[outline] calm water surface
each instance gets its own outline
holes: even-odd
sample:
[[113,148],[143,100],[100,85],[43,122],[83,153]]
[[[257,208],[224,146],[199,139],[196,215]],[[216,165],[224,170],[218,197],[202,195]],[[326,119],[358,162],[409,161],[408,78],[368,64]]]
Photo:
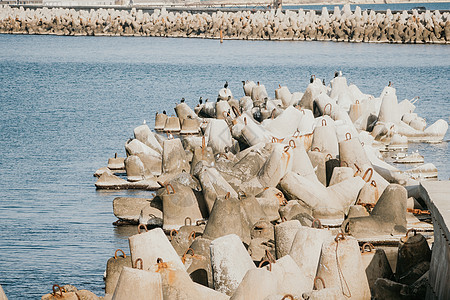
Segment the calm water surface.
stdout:
[[[342,70],[350,83],[355,83],[363,92],[378,95],[389,80],[394,82],[400,100],[420,95],[417,110],[430,123],[440,118],[448,120],[450,103],[450,47],[443,45],[415,45],[355,44],[324,42],[268,42],[226,41],[222,44],[215,40],[150,38],[121,38],[0,35],[0,168],[2,180],[0,187],[0,281],[9,299],[37,298],[50,291],[53,283],[69,283],[104,295],[102,276],[108,259],[118,247],[128,251],[127,236],[135,233],[135,228],[117,228],[113,227],[112,199],[119,195],[148,196],[148,191],[99,192],[95,190],[93,172],[107,163],[107,159],[117,152],[124,156],[124,143],[144,119],[153,124],[155,111],[166,109],[171,113],[175,102],[183,96],[192,107],[200,97],[213,99],[227,79],[235,96],[242,97],[241,80],[249,79],[262,82],[272,96],[278,84],[287,85],[291,91],[304,91],[312,74],[329,81],[335,70]],[[448,179],[450,175],[448,142],[436,145],[415,144],[410,149],[418,149],[439,169],[441,178]]]

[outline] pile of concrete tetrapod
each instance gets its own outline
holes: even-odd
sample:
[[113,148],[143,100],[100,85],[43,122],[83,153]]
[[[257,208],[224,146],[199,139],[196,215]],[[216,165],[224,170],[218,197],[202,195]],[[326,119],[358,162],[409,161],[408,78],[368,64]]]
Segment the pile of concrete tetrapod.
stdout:
[[[219,91],[217,101],[202,101],[192,110],[183,100],[175,106],[176,117],[157,112],[155,119],[155,130],[166,132],[167,136],[153,131],[145,124],[134,128],[134,138],[125,142],[126,158],[114,157],[109,160],[108,166],[96,171],[98,189],[125,189],[134,188],[157,191],[152,198],[119,197],[113,200],[114,213],[122,222],[138,224],[137,234],[129,237],[130,256],[119,249],[107,262],[105,299],[371,299],[417,299],[425,296],[431,255],[429,236],[423,231],[433,226],[416,218],[428,213],[417,192],[418,181],[437,171],[430,164],[404,172],[382,161],[380,151],[407,149],[409,141],[437,142],[442,140],[448,128],[447,122],[440,120],[428,127],[424,119],[414,113],[415,106],[409,99],[398,102],[394,85],[386,86],[378,97],[363,93],[337,72],[329,87],[313,75],[305,92],[292,92],[284,85],[275,90],[275,98],[270,98],[264,85],[250,81],[242,82],[245,96],[237,100],[227,85]],[[53,299],[50,293],[42,299]]]
[[313,11],[284,11],[280,10],[224,12],[219,11],[212,13],[167,12],[165,8],[157,9],[151,14],[134,9],[130,11],[109,9],[85,10],[77,10],[65,8],[51,8],[33,9],[13,8],[6,6],[0,7],[0,33],[27,34],[118,36],[145,36],[186,37],[261,40],[304,40],[395,43],[450,43],[450,16],[449,12],[429,11],[420,12],[416,10],[393,13],[388,9],[384,14],[373,11],[361,11],[359,6],[352,12],[348,4],[341,11],[337,6],[332,14],[324,7],[320,15]]

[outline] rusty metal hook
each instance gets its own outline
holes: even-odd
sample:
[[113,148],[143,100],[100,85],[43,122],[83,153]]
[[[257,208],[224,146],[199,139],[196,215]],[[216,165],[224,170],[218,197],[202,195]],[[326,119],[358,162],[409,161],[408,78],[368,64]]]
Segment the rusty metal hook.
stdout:
[[345,238],[344,234],[342,233],[338,233],[335,238],[335,241],[338,242],[340,240],[344,240]]
[[115,252],[114,257],[114,259],[117,259],[117,254],[119,251],[122,252],[124,258],[126,258],[126,255],[123,250],[119,249],[118,248]]
[[[372,168],[368,168],[365,172],[362,178],[364,180],[367,182],[369,182],[371,179],[373,175],[373,170]],[[365,178],[369,171],[370,171],[370,175],[367,180]]]
[[170,241],[174,240],[173,239],[173,232],[176,232],[178,236],[178,231],[176,229],[172,229],[170,232]]
[[[312,222],[311,226],[312,228],[316,228],[321,229],[322,227],[321,221],[319,219],[315,218]],[[317,227],[315,227],[315,224],[317,224]]]
[[352,138],[351,133],[347,132],[345,135],[346,140],[350,140]]
[[327,124],[326,119],[322,119],[322,126],[327,126]]
[[318,290],[318,287],[317,282],[320,280],[322,284],[324,290],[326,287],[324,281],[322,277],[316,276],[314,279],[314,289],[317,290]]
[[[171,186],[173,185],[169,183],[165,185],[166,190],[168,194],[175,194],[175,191],[173,186]],[[168,187],[170,186],[172,190],[172,193],[170,192]]]
[[57,287],[59,290],[61,298],[63,295],[63,290],[58,284],[54,284],[52,288],[53,293],[51,293],[55,296],[56,296],[56,292],[55,288]]
[[191,231],[188,238],[189,242],[192,238],[192,240],[195,240],[196,236],[196,232],[195,231]]
[[189,218],[189,226],[192,226],[192,220],[189,216],[187,217],[186,217],[184,221],[185,221],[185,226],[187,226],[186,220],[187,221]]
[[361,254],[362,252],[363,254],[368,246],[368,251],[366,252],[373,252],[371,251],[375,249],[375,248],[371,243],[367,242],[363,244],[361,250]]
[[294,300],[294,299],[293,295],[290,294],[286,294],[286,296],[285,294],[281,300],[286,300],[287,299]]
[[289,142],[289,146],[293,148],[296,148],[296,144],[294,140],[290,140]]
[[[134,268],[138,269],[143,270],[143,262],[142,258],[137,258],[134,263]],[[139,262],[140,262],[140,266],[139,268],[137,267],[138,263]]]
[[196,255],[195,254],[193,249],[192,248],[188,248],[184,253],[182,257],[182,260],[183,264],[184,264],[186,260],[186,256],[190,250],[192,252],[192,256]]
[[267,262],[269,265],[269,271],[271,271],[271,266],[272,264],[269,260],[265,259],[266,260],[262,260],[259,265],[258,267],[261,268],[262,267],[264,262]]
[[147,233],[148,231],[147,226],[146,225],[141,223],[142,224],[139,224],[137,228],[138,234],[142,233],[141,232],[140,229],[143,227]]

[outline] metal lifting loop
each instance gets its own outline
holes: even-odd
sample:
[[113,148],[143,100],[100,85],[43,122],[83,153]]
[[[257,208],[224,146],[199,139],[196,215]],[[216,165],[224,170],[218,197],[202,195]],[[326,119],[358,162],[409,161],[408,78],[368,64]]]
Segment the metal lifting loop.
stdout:
[[317,147],[314,148],[310,151],[316,151],[321,152],[319,148]]
[[[173,185],[169,183],[165,186],[166,188],[166,190],[168,194],[175,194],[175,191],[173,186],[171,186]],[[172,190],[172,192],[170,192],[168,187],[170,186]]]
[[196,236],[196,232],[194,231],[192,231],[189,235],[188,239],[190,242],[191,238],[193,240],[195,240]]
[[163,259],[161,258],[157,258],[157,262],[158,264],[163,263]]
[[146,225],[141,223],[142,224],[139,224],[137,228],[138,234],[142,233],[141,232],[140,229],[143,228],[144,228],[147,233],[148,231],[147,227]]
[[371,243],[367,242],[368,243],[364,243],[361,249],[361,253],[364,253],[365,252],[367,247],[368,247],[368,251],[366,252],[373,252],[371,251],[375,249],[375,248]]
[[294,140],[290,140],[289,142],[289,146],[293,148],[296,148],[296,145]]
[[237,116],[241,116],[241,114],[236,106],[232,106],[232,109],[235,115]]
[[61,298],[63,295],[63,291],[61,290],[63,290],[58,284],[54,284],[52,288],[53,293],[51,293],[55,296],[56,296],[56,292],[55,288],[57,287],[59,290]]
[[[364,180],[367,182],[369,182],[371,179],[373,174],[373,170],[372,168],[368,168],[365,172],[362,178]],[[366,181],[366,176],[369,172],[370,170],[370,175],[367,179]]]
[[114,259],[117,259],[117,254],[119,251],[122,252],[124,258],[126,258],[126,255],[123,250],[119,249],[118,248],[115,252],[114,257]]
[[271,266],[272,264],[269,260],[265,259],[261,261],[258,267],[261,268],[266,261],[269,265],[269,271],[271,271]]
[[350,140],[352,137],[350,133],[348,131],[345,135],[346,140]]
[[327,123],[325,119],[322,119],[322,126],[327,126]]
[[196,255],[195,254],[193,249],[192,248],[188,248],[184,253],[182,257],[182,259],[183,265],[186,261],[186,256],[190,250],[192,252],[192,256]]
[[320,279],[321,282],[324,290],[326,288],[323,278],[322,278],[318,276],[317,275],[314,279],[314,289],[317,290],[318,290],[318,284],[317,284]]
[[417,235],[417,233],[416,229],[412,228],[410,229],[406,232],[405,238],[406,237],[408,237],[410,232],[414,232],[414,235]]
[[289,294],[286,294],[286,296],[285,294],[281,300],[288,300],[286,299],[294,300],[294,299],[293,295]]
[[344,234],[342,233],[338,233],[335,238],[335,241],[338,242],[340,240],[344,240],[345,238]]
[[172,229],[170,232],[170,241],[174,240],[173,239],[173,232],[177,232],[176,233],[178,236],[178,231],[176,229]]
[[[134,268],[138,269],[143,270],[143,262],[142,258],[138,258],[135,260],[134,267]],[[140,262],[140,267],[138,267],[138,262]]]
[[229,193],[231,192],[227,192],[226,196],[225,194],[225,198],[226,200],[230,199],[231,194]]
[[372,179],[371,184],[372,186],[377,187],[377,185],[374,179],[373,181]]
[[[321,221],[320,220],[316,218],[316,219],[313,220],[311,226],[312,228],[316,228],[321,229],[322,227]],[[317,227],[315,226],[317,223]]]
[[193,225],[192,224],[192,219],[190,217],[186,217],[185,220],[185,226],[187,226],[187,225],[186,221],[189,220],[189,226]]
[[326,109],[329,105],[329,110],[330,112],[329,114],[330,116],[332,111],[332,107],[331,103],[327,103],[324,108],[324,113],[322,114],[326,115]]
[[326,157],[326,159],[327,161],[333,158],[332,157],[332,156],[329,152]]

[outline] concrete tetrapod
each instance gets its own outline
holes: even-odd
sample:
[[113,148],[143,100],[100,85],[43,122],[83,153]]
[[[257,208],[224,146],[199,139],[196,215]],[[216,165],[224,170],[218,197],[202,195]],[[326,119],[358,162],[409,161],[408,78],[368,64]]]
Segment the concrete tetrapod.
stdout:
[[125,148],[128,155],[137,155],[140,159],[144,165],[146,169],[150,171],[154,176],[160,175],[162,171],[162,158],[161,154],[140,141],[136,139],[134,139],[126,143]]
[[220,292],[231,296],[238,287],[248,270],[257,268],[256,267],[253,262],[239,237],[233,233],[216,239],[212,241],[210,246],[211,252],[211,261],[213,273],[214,289]]
[[186,218],[190,218],[190,220],[194,222],[203,219],[196,196],[195,195],[191,188],[180,184],[170,184],[170,183],[165,186],[166,191],[162,193],[163,209],[163,229],[167,230],[178,229],[185,224]]
[[295,235],[289,254],[297,264],[304,275],[307,282],[307,286],[312,287],[313,285],[319,263],[320,256],[323,242],[332,236],[330,231],[325,229],[319,229],[302,226],[300,227]]
[[274,284],[277,280],[276,276],[268,270],[261,268],[248,270],[238,287],[230,299],[231,300],[263,299],[266,297],[277,293],[277,286],[278,285]]
[[313,182],[302,176],[290,172],[281,180],[280,185],[286,196],[291,199],[297,199],[313,210],[313,217],[321,219],[323,224],[326,218],[329,222],[337,223],[341,223],[345,214],[348,212],[349,206],[355,202],[358,194],[365,182],[359,177],[353,177],[344,181],[326,188],[321,183]]
[[285,174],[291,170],[292,166],[291,154],[292,152],[291,147],[276,143],[273,146],[272,152],[271,154],[261,169],[258,174],[258,178],[262,185],[268,187],[276,187]]
[[138,155],[130,155],[125,159],[124,163],[127,176],[127,180],[133,182],[139,181],[144,179],[146,175],[150,177],[152,177],[151,173],[146,170],[144,165]]
[[[131,256],[127,256],[121,249],[117,249],[114,256],[107,261],[106,271],[105,286],[105,294],[113,294],[115,290],[119,277],[122,271],[123,267],[127,267],[132,268]],[[122,256],[117,255],[119,251],[122,252]]]
[[396,184],[392,184],[388,186],[380,197],[377,203],[371,212],[370,216],[350,218],[343,224],[345,231],[351,235],[359,238],[396,234],[401,234],[406,232],[406,212],[407,192],[405,188]]
[[278,259],[284,256],[289,254],[293,242],[296,234],[299,229],[302,228],[300,221],[296,220],[289,221],[283,222],[275,226],[275,234],[276,256]]
[[208,288],[202,288],[202,286],[194,283],[186,272],[174,266],[172,262],[165,262],[159,258],[156,264],[150,268],[150,273],[161,275],[163,300],[187,300],[194,299],[205,300],[218,297],[218,299],[227,299],[228,297]]
[[164,128],[166,121],[168,117],[166,114],[160,113],[156,113],[155,121],[155,125],[154,129],[156,130],[160,130],[160,131],[164,130]]
[[163,300],[162,282],[160,274],[148,271],[126,267],[124,267],[118,280],[117,285],[112,298],[114,300],[125,300],[129,299],[142,300],[152,299],[159,300]]
[[148,126],[144,124],[139,126],[134,129],[134,133],[135,139],[139,140],[140,141],[146,145],[159,153],[162,153],[162,149],[161,145],[156,138],[154,133],[152,132]]
[[163,146],[162,163],[162,167],[163,173],[180,173],[184,171],[186,172],[190,172],[190,166],[180,139],[176,138],[177,139],[169,139],[164,141]]
[[204,231],[203,237],[213,240],[226,235],[234,234],[240,237],[241,240],[247,244],[250,242],[250,227],[249,222],[244,213],[244,210],[239,199],[228,195],[224,197],[217,198],[212,209],[210,216]]
[[339,288],[344,296],[353,299],[371,299],[369,287],[361,257],[360,250],[357,239],[350,237],[346,237],[341,233],[335,237],[329,238],[323,243],[321,256],[317,272],[317,276],[322,278],[328,287],[335,287]]
[[290,255],[286,255],[281,258],[277,259],[275,263],[271,263],[267,266],[271,272],[275,275],[276,279],[277,288],[278,294],[290,294],[296,296],[300,298],[303,293],[312,290],[308,283],[305,276]]
[[161,258],[165,261],[172,262],[172,265],[182,270],[186,270],[180,258],[172,246],[161,228],[157,228],[141,233],[138,226],[138,234],[128,237],[130,250],[133,263],[134,264],[138,258],[142,258],[143,269],[148,270],[151,266],[155,264],[158,258]]
[[206,203],[209,212],[211,213],[217,197],[225,197],[229,192],[231,198],[237,198],[238,196],[236,192],[217,170],[216,168],[208,167],[202,167],[199,172],[198,177],[202,186],[202,190]]
[[371,243],[365,243],[362,247],[361,251],[362,253],[361,255],[362,259],[372,296],[375,295],[374,290],[375,281],[379,278],[393,279],[393,273],[388,260],[385,253],[383,249],[375,249]]

